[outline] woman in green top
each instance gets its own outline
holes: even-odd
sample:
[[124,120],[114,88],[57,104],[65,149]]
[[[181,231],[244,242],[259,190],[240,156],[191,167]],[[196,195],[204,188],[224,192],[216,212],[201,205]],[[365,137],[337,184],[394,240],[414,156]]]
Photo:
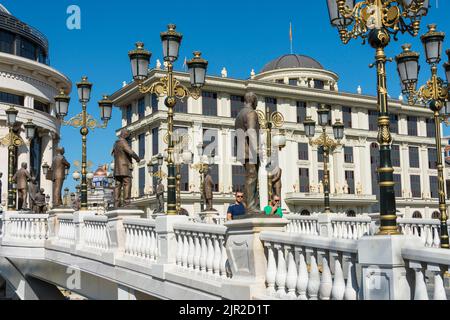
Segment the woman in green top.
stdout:
[[278,215],[281,219],[283,216],[283,214],[280,205],[281,205],[281,201],[280,197],[276,195],[272,195],[270,204],[264,208],[264,211],[266,215]]

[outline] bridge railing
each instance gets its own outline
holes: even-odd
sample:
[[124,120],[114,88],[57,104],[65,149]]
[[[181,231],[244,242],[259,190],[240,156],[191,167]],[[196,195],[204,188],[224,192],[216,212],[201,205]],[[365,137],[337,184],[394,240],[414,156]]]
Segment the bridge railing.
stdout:
[[95,215],[87,215],[83,217],[83,224],[81,232],[82,243],[84,247],[96,249],[97,250],[106,251],[110,249],[110,237],[108,233],[107,223],[109,219],[105,216]]
[[318,235],[318,215],[307,216],[303,216],[298,214],[287,214],[283,217],[289,220],[289,224],[286,227],[286,232],[302,234]]
[[333,239],[308,235],[295,235],[282,232],[261,232],[261,238],[266,248],[267,268],[266,279],[267,295],[274,298],[292,300],[327,300],[331,298],[337,300],[356,300],[358,295],[358,287],[356,279],[357,248],[357,240]]
[[332,236],[333,238],[342,239],[351,239],[356,240],[360,239],[363,235],[369,235],[370,233],[371,218],[368,216],[362,215],[357,217],[335,216],[331,216]]
[[402,232],[406,235],[411,235],[415,236],[421,240],[423,244],[427,247],[431,247],[440,248],[440,236],[439,238],[440,230],[440,221],[437,219],[406,218],[398,218],[397,221]]
[[76,224],[74,220],[74,216],[71,214],[58,214],[57,217],[58,224],[56,230],[56,240],[62,243],[66,243],[70,245],[75,244],[77,239],[76,238]]
[[178,223],[174,225],[174,230],[176,237],[176,264],[183,270],[195,271],[199,274],[225,278],[227,277],[226,265],[227,261],[227,254],[225,246],[226,227],[219,225],[195,223]]
[[123,224],[125,232],[125,245],[124,252],[125,256],[140,258],[145,260],[154,261],[158,258],[159,251],[158,240],[158,236],[156,232],[156,227],[155,220],[151,219],[142,219],[125,217],[123,220]]
[[4,230],[3,241],[18,241],[28,243],[32,243],[35,245],[43,245],[46,239],[48,239],[48,214],[31,214],[11,213],[7,213],[2,220],[4,224],[3,229]]

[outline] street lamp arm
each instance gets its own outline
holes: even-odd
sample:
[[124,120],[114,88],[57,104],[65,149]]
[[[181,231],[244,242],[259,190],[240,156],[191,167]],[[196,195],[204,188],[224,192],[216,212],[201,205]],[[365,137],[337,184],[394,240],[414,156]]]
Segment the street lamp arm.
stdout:
[[28,143],[24,141],[21,137],[17,135],[11,130],[10,131],[7,135],[0,139],[0,144],[6,147],[12,146],[17,147],[19,147],[23,145],[29,145]]
[[[62,119],[61,122],[63,125],[72,127],[76,128],[80,128],[84,126],[83,123],[83,112],[80,112],[80,113],[70,119],[66,121]],[[108,123],[108,121],[104,120],[103,123],[99,123],[96,119],[94,119],[92,115],[88,114],[86,114],[86,127],[93,130],[97,128],[103,129],[107,127]]]
[[326,133],[322,133],[318,138],[314,139],[310,138],[310,145],[312,146],[316,146],[326,148],[331,152],[335,150],[338,147],[342,145],[340,142],[336,141],[328,136]]
[[[165,76],[158,81],[152,84],[147,86],[142,83],[139,84],[139,89],[140,93],[145,94],[155,94],[161,97],[164,96],[169,96],[169,77]],[[193,88],[189,89],[185,86],[181,84],[179,80],[173,78],[172,85],[173,91],[175,97],[182,101],[187,97],[191,97],[197,101],[201,94],[200,88]]]

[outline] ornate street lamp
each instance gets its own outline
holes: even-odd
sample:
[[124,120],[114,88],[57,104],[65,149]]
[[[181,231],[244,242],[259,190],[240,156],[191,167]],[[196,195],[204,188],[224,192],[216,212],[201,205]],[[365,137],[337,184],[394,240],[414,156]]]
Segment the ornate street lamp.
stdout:
[[330,138],[326,131],[329,123],[330,115],[330,109],[323,104],[317,111],[318,115],[319,124],[322,128],[322,134],[316,139],[314,139],[316,122],[309,117],[304,122],[305,134],[308,138],[311,146],[316,146],[323,149],[324,165],[323,174],[324,196],[324,213],[328,214],[331,213],[330,202],[330,183],[329,178],[330,176],[328,167],[329,161],[329,156],[337,147],[343,145],[339,142],[344,138],[344,124],[338,119],[332,127],[333,131],[334,139]]
[[85,211],[88,209],[87,200],[88,202],[87,195],[88,190],[87,179],[87,137],[89,133],[89,129],[93,130],[97,128],[106,128],[112,114],[112,103],[106,95],[99,103],[100,112],[103,123],[101,124],[90,115],[87,112],[87,105],[91,98],[91,95],[93,84],[89,82],[87,77],[83,76],[81,81],[77,83],[78,98],[82,106],[82,111],[68,121],[64,121],[64,117],[68,114],[68,110],[70,99],[61,89],[60,94],[55,97],[57,115],[61,120],[62,124],[65,125],[77,128],[81,128],[80,131],[82,138],[82,154],[81,177],[81,198],[80,211]]
[[327,0],[331,25],[338,29],[341,40],[345,45],[353,38],[368,39],[369,44],[376,50],[375,61],[377,72],[378,110],[379,114],[378,123],[378,141],[380,153],[380,166],[378,170],[379,175],[380,197],[379,201],[380,207],[380,230],[378,234],[387,235],[400,234],[397,222],[396,207],[393,176],[393,169],[391,161],[391,149],[392,137],[390,133],[390,124],[386,78],[386,61],[385,48],[389,43],[392,36],[395,41],[399,32],[417,36],[420,28],[420,21],[423,16],[427,15],[429,6],[429,0],[362,0],[358,1],[352,0]]
[[[17,148],[25,144],[24,140],[19,135],[14,132],[13,128],[17,126],[17,118],[19,111],[12,106],[5,111],[6,115],[6,121],[9,128],[8,135],[1,140],[3,145],[8,148],[8,210],[12,211],[16,210],[15,202],[16,196],[16,191],[15,184],[13,180],[14,173],[16,172],[16,168],[14,166],[16,154],[16,148]],[[29,121],[24,125],[26,138],[31,141],[35,137],[36,127],[31,120],[27,120]]]
[[[449,248],[449,240],[447,224],[448,215],[447,210],[445,192],[445,182],[443,170],[442,148],[441,137],[441,124],[443,121],[448,125],[450,114],[450,99],[448,83],[442,79],[437,74],[438,70],[437,66],[441,60],[442,45],[445,37],[445,33],[436,31],[436,25],[432,24],[428,26],[429,31],[420,38],[425,49],[426,61],[430,66],[431,70],[431,77],[426,84],[422,86],[417,90],[417,81],[420,68],[419,63],[419,54],[411,50],[411,45],[406,43],[403,47],[403,52],[396,57],[396,61],[399,69],[399,75],[402,83],[406,85],[409,105],[414,105],[417,101],[421,101],[433,111],[436,136],[435,136],[437,155],[438,185],[439,197],[440,223],[440,240],[442,248]],[[449,63],[445,63],[443,68],[448,72]],[[450,62],[450,52],[448,49],[447,52]]]
[[42,166],[43,174],[45,176],[49,175],[48,174],[48,170],[49,172],[50,167],[46,161]]
[[143,83],[148,77],[148,66],[150,62],[151,53],[145,49],[143,42],[138,42],[135,49],[129,52],[133,78],[139,84],[139,91],[143,94],[156,94],[160,96],[166,96],[165,103],[168,109],[167,115],[168,129],[168,155],[167,159],[168,171],[168,196],[167,215],[177,215],[176,204],[176,170],[174,162],[173,122],[174,110],[177,100],[182,100],[189,96],[197,100],[200,95],[200,88],[205,84],[205,76],[208,62],[201,58],[200,52],[194,52],[194,58],[187,63],[190,75],[190,81],[193,88],[190,90],[181,84],[173,75],[173,64],[178,58],[182,35],[176,31],[176,25],[170,24],[166,32],[161,33],[161,39],[164,59],[167,63],[167,76],[163,77],[157,82],[147,86]]

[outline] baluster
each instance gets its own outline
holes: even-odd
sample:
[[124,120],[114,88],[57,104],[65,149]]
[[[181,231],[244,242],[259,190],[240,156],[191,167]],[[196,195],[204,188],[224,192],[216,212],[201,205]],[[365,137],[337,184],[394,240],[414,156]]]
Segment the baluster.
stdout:
[[138,230],[136,225],[132,225],[132,235],[131,240],[132,238],[131,245],[131,253],[133,256],[137,256],[137,248],[138,236],[137,234]]
[[314,220],[313,223],[313,235],[319,235],[318,230],[317,221]]
[[340,239],[342,239],[343,235],[343,229],[342,231],[343,227],[342,222],[337,222],[338,230],[337,238]]
[[195,245],[194,264],[194,269],[196,270],[200,270],[200,258],[201,254],[200,237],[203,236],[199,233],[198,233],[194,235],[195,239]]
[[353,226],[353,235],[352,239],[354,240],[358,240],[359,239],[358,236],[358,232],[357,227],[358,223],[354,223]]
[[201,246],[200,265],[200,269],[202,272],[206,272],[207,251],[208,251],[207,246],[206,234],[201,238]]
[[180,231],[176,230],[177,242],[177,248],[176,261],[176,265],[180,266],[182,265],[183,247],[182,235],[181,235]]
[[208,245],[207,256],[207,260],[206,264],[207,266],[207,270],[208,274],[213,274],[214,258],[214,250],[213,241],[211,235],[208,235],[207,243]]
[[356,300],[357,298],[357,289],[358,291],[356,276],[355,267],[351,261],[349,261],[348,264],[347,281],[344,296],[344,300]]
[[227,271],[226,269],[228,258],[225,245],[225,240],[223,236],[221,236],[220,239],[221,254],[220,269],[220,273],[222,277],[223,278],[227,278]]
[[284,256],[283,247],[280,245],[277,249],[278,253],[277,254],[278,259],[277,264],[276,281],[277,289],[276,296],[279,298],[284,298],[286,294],[285,287],[287,274],[285,257]]
[[273,250],[272,246],[267,248],[268,256],[268,262],[266,274],[267,292],[268,296],[275,296],[276,293],[275,288],[275,284],[277,273],[277,268]]
[[420,239],[422,242],[424,246],[426,246],[426,242],[427,240],[426,236],[426,231],[424,225],[422,225],[424,224],[420,225]]
[[418,237],[417,226],[416,225],[412,225],[413,231],[413,236],[414,236]]
[[153,245],[152,244],[153,252],[153,259],[156,260],[157,260],[158,257],[160,257],[159,250],[158,238],[157,235],[156,230],[153,226],[151,229],[151,237]]
[[220,269],[221,255],[219,239],[216,235],[214,238],[214,256],[213,265],[214,275],[219,276],[220,276]]
[[130,254],[130,225],[125,224],[124,226],[125,232],[125,254]]
[[336,256],[335,263],[335,268],[333,285],[331,295],[333,300],[343,300],[345,292],[345,282],[343,274],[343,272],[340,261],[339,261]]
[[438,226],[435,226],[433,229],[433,247],[438,248],[440,248],[440,240]]
[[138,237],[137,246],[137,256],[139,257],[143,257],[144,247],[144,231],[142,226],[137,226]]
[[347,223],[343,221],[342,224],[343,224],[343,228],[342,239],[348,239],[348,230],[349,224],[347,224]]
[[402,224],[405,236],[406,235],[411,235],[411,229],[409,224]]
[[423,270],[420,268],[415,268],[415,283],[414,300],[429,300],[427,290],[426,283],[425,283]]
[[328,264],[328,259],[325,257],[323,257],[322,262],[322,269],[323,267],[321,281],[319,290],[320,294],[320,299],[323,300],[330,300],[330,296],[332,291],[332,277],[329,265]]
[[352,227],[353,229],[353,224],[349,222],[348,225],[348,229],[347,238],[349,239],[353,239],[353,234]]
[[182,261],[183,267],[187,268],[188,266],[188,259],[189,247],[189,243],[187,233],[188,232],[184,231],[182,232],[184,241],[183,242],[183,252]]
[[426,228],[426,246],[428,247],[432,247],[433,243],[432,232],[431,226],[429,225],[428,225],[424,228]]
[[286,297],[291,300],[296,300],[297,298],[296,294],[297,274],[297,268],[292,249],[290,249],[288,255],[288,268],[286,280],[286,286],[288,290],[287,296]]
[[304,226],[304,222],[302,219],[300,222],[299,220],[300,227],[299,232],[300,234],[304,234],[305,232]]
[[434,272],[434,287],[433,300],[447,300],[446,293],[442,277],[442,274],[439,270],[438,272]]
[[299,293],[298,300],[308,300],[306,293],[307,292],[308,284],[308,274],[307,265],[305,261],[304,253],[300,253],[299,258],[300,259],[299,264],[299,268],[298,272],[297,283],[296,285],[298,293]]
[[192,232],[190,232],[188,233],[189,245],[188,264],[188,268],[190,269],[194,269],[194,262],[195,250],[194,237]]
[[338,237],[338,227],[336,221],[333,221],[332,224],[333,232],[333,236],[331,237],[336,238]]
[[154,245],[153,240],[151,236],[152,231],[150,227],[146,226],[143,226],[143,246],[142,250],[143,258],[146,259],[152,259],[152,255],[154,254],[153,247]]
[[35,220],[29,219],[24,219],[26,226],[26,239],[32,240],[36,239],[36,224]]
[[317,264],[314,255],[311,255],[311,259],[310,266],[311,266],[309,274],[309,279],[307,291],[309,296],[310,300],[318,300],[318,296],[320,285],[320,276]]

